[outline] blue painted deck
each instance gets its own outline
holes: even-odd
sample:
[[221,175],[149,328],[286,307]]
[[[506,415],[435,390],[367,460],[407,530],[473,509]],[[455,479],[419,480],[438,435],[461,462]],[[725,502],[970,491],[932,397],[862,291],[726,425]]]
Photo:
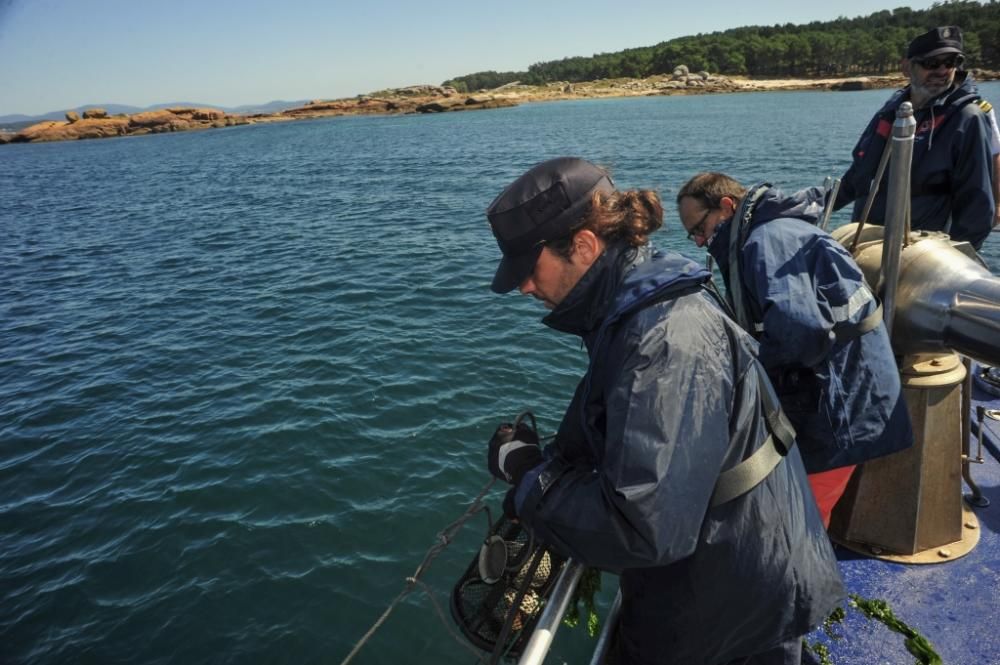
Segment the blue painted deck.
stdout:
[[[904,565],[864,557],[839,546],[835,547],[848,591],[866,598],[886,600],[897,617],[929,640],[946,665],[1000,665],[1000,422],[985,419],[983,455],[986,463],[972,465],[972,477],[990,503],[989,507],[973,509],[979,521],[980,541],[973,551],[961,558],[941,564],[923,565]],[[848,609],[846,621],[835,630],[842,639],[830,640],[819,630],[809,636],[809,642],[820,641],[829,647],[832,661],[837,665],[908,665],[919,661],[905,649],[903,636],[891,631],[880,623],[868,620],[858,610]],[[1000,398],[992,397],[973,384],[973,437],[971,455],[975,456],[977,428],[974,406],[982,405],[990,409],[1000,409]]]

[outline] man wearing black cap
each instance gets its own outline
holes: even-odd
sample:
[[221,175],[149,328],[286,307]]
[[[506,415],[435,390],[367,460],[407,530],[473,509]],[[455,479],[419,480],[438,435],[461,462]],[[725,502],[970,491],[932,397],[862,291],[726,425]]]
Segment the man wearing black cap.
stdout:
[[[996,211],[991,174],[990,126],[984,112],[977,103],[980,99],[970,74],[960,69],[964,60],[962,35],[957,25],[934,28],[912,40],[902,61],[902,69],[911,84],[895,93],[870,122],[853,150],[853,163],[843,175],[835,209],[854,201],[854,220],[859,221],[894,123],[897,108],[907,100],[913,104],[916,123],[911,172],[911,226],[913,230],[947,231],[953,239],[969,242],[978,250],[990,232]],[[868,222],[883,223],[885,216],[888,168],[872,205]]]
[[617,191],[606,172],[583,159],[562,158],[540,163],[509,185],[490,205],[487,215],[503,256],[491,287],[498,293],[519,290],[540,300],[551,311],[542,321],[556,330],[581,336],[591,359],[553,442],[542,451],[535,438],[500,427],[488,446],[488,467],[495,476],[512,485],[504,508],[551,548],[586,565],[619,574],[623,600],[614,662],[698,665],[799,665],[802,636],[828,616],[844,596],[832,550],[811,495],[794,437],[755,358],[756,343],[725,314],[708,285],[709,272],[677,253],[652,251],[648,237],[662,225],[662,207],[655,191]]

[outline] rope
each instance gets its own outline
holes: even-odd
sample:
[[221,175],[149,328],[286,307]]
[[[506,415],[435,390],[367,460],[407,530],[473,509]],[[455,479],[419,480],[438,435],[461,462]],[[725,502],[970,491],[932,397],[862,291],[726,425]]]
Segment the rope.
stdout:
[[412,576],[406,578],[407,584],[368,631],[361,638],[340,665],[347,665],[387,619],[390,614],[401,601],[407,595],[418,585],[424,589],[434,604],[448,632],[464,646],[474,652],[479,660],[481,654],[454,633],[439,606],[430,589],[419,578],[426,570],[435,557],[439,554],[450,544],[455,533],[472,517],[486,508],[482,500],[497,480],[492,478],[483,488],[463,515],[440,531],[437,535],[438,542],[430,548]]
[[437,600],[434,596],[432,590],[423,582],[412,578],[408,578],[409,581],[420,585],[430,599],[443,623],[451,636],[463,646],[472,652],[478,662],[482,660],[483,654],[474,647],[466,640],[454,630]]
[[883,176],[891,154],[891,136],[887,141],[880,159],[875,178],[872,183],[854,237],[849,250],[853,254],[858,244],[860,238],[861,232],[866,224]]

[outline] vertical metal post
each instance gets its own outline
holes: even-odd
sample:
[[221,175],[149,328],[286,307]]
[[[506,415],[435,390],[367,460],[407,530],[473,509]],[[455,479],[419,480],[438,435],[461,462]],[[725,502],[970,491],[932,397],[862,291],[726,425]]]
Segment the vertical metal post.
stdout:
[[518,661],[518,665],[541,665],[550,647],[563,616],[567,610],[575,589],[585,568],[582,564],[577,563],[571,559],[566,563],[546,604],[530,639]]
[[902,246],[909,223],[910,176],[914,137],[916,125],[911,102],[903,102],[898,109],[892,131],[888,188],[886,198],[885,230],[881,269],[881,290],[886,328],[891,337],[896,300]]

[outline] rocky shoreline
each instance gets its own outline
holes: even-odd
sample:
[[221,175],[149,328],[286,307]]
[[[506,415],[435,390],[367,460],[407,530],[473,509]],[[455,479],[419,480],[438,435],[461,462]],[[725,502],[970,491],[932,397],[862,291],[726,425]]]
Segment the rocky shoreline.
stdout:
[[[448,87],[426,85],[386,90],[350,98],[330,100],[315,100],[305,105],[269,114],[237,115],[210,108],[171,108],[128,115],[109,116],[103,109],[86,109],[81,115],[75,111],[67,111],[65,121],[43,121],[14,133],[0,133],[0,144],[59,141],[126,136],[209,129],[241,125],[354,115],[383,115],[451,112],[501,108],[532,102],[611,97],[706,94],[784,90],[856,90],[902,87],[906,82],[902,75],[846,78],[802,79],[752,79],[714,75],[705,72],[691,73],[679,66],[671,76],[657,76],[644,79],[611,79],[580,83],[556,82],[541,86],[528,86],[514,82],[493,90],[467,94]],[[977,81],[1000,80],[1000,73],[974,70]]]

